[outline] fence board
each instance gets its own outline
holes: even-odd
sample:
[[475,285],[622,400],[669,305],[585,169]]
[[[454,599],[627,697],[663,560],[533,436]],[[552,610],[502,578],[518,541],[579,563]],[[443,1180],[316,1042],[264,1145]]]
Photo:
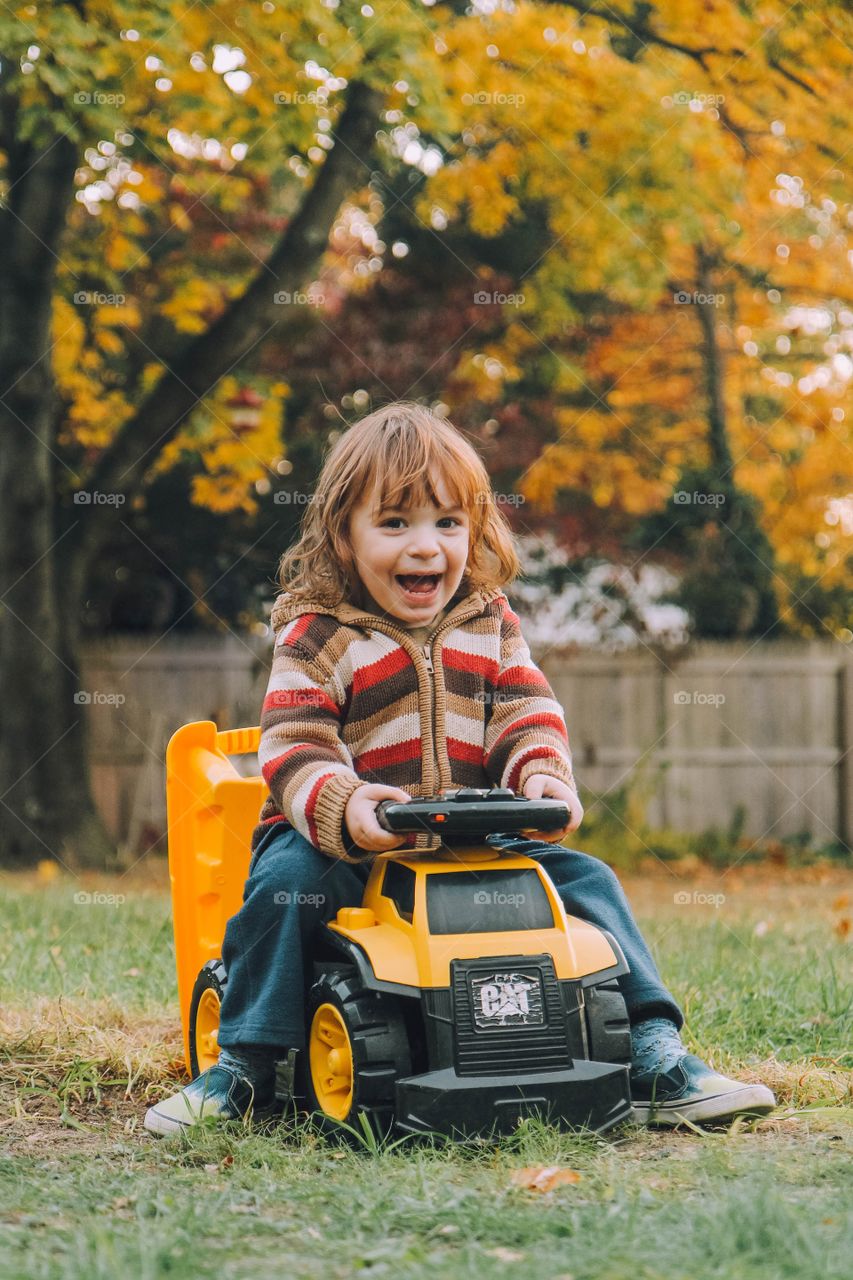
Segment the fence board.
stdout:
[[[754,838],[805,833],[820,842],[853,837],[853,654],[839,643],[786,641],[777,643],[702,642],[674,655],[642,651],[619,655],[580,653],[534,653],[565,709],[577,775],[587,796],[602,797],[635,779],[649,792],[648,820],[690,832],[728,824],[740,804],[746,811],[746,834]],[[163,754],[171,733],[186,720],[212,718],[223,728],[257,723],[270,661],[270,642],[254,636],[199,637],[121,637],[90,645],[83,654],[81,688],[94,696],[88,706],[89,751],[95,799],[115,838],[134,849],[165,829]],[[244,774],[257,768],[253,757],[234,762]]]

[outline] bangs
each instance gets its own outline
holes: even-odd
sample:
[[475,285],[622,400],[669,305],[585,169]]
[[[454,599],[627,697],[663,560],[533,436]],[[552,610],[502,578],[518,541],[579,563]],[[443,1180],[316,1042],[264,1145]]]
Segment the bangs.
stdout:
[[432,504],[440,509],[443,505],[436,488],[443,484],[451,508],[457,506],[471,516],[482,503],[482,478],[472,466],[467,451],[454,449],[453,443],[420,432],[398,433],[385,442],[381,464],[377,466],[375,459],[364,458],[363,493],[373,492],[374,514],[385,508],[404,509]]

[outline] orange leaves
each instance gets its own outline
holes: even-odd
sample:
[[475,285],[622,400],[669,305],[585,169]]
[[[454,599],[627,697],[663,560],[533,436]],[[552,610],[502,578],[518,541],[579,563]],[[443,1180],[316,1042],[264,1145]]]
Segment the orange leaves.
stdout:
[[841,913],[833,923],[833,931],[840,941],[845,941],[850,937],[853,926],[849,912],[851,904],[851,896],[847,893],[842,893],[832,902],[832,907],[835,912]]
[[511,1183],[515,1186],[527,1191],[543,1194],[547,1194],[553,1191],[556,1187],[564,1185],[575,1185],[581,1182],[583,1176],[577,1171],[559,1166],[538,1166],[519,1169],[514,1171],[511,1177]]

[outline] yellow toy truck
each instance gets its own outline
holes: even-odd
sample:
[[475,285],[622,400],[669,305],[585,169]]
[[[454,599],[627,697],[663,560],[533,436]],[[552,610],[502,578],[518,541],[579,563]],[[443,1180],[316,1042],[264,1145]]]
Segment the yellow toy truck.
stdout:
[[[607,932],[567,913],[546,872],[534,859],[486,843],[488,834],[561,829],[569,818],[558,800],[531,801],[496,787],[490,791],[459,789],[405,804],[382,802],[376,816],[391,831],[440,831],[443,846],[436,852],[395,851],[375,857],[361,905],[344,908],[316,933],[306,1011],[307,1048],[296,1065],[294,1096],[328,1128],[358,1124],[361,1114],[377,1128],[458,1136],[511,1130],[522,1116],[535,1112],[558,1124],[603,1132],[631,1117],[629,1022],[616,979],[628,970],[619,945]],[[187,1067],[193,1077],[218,1060],[219,1007],[227,978],[220,957],[226,922],[239,909],[250,858],[250,837],[267,790],[261,777],[242,777],[228,757],[257,751],[259,728],[218,731],[213,721],[186,724],[173,735],[167,750],[168,835],[179,996]]]

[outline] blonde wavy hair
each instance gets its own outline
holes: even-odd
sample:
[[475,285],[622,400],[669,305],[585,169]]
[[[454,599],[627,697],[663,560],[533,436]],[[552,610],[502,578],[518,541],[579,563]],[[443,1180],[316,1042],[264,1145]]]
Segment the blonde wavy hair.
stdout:
[[303,516],[298,540],[280,557],[278,583],[294,600],[318,601],[331,608],[345,601],[364,602],[363,587],[356,569],[348,531],[352,508],[377,485],[382,506],[441,505],[434,487],[441,476],[454,501],[467,512],[470,526],[469,557],[459,589],[465,592],[503,587],[521,572],[510,526],[496,505],[488,474],[476,450],[449,421],[410,401],[398,401],[383,406],[355,423],[333,445],[326,456],[315,490]]

